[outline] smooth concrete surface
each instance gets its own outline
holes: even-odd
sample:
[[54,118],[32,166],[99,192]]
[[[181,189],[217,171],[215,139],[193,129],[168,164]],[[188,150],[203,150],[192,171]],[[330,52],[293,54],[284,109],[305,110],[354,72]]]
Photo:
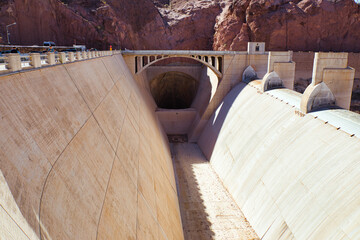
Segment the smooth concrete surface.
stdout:
[[276,72],[280,78],[284,87],[288,89],[294,90],[295,72],[296,67],[296,63],[292,61],[290,62],[275,62],[274,65],[274,72]]
[[195,109],[191,108],[187,108],[189,109],[157,109],[156,111],[156,115],[158,118],[166,134],[170,135],[181,134],[179,135],[184,135],[188,134],[188,132],[194,120],[197,113]]
[[151,98],[139,89],[121,55],[105,57],[23,72],[0,77],[0,235],[2,239],[183,239],[183,234],[172,162],[167,139],[148,101]]
[[250,66],[256,71],[258,78],[262,78],[267,72],[268,60],[268,53],[264,53],[266,54],[254,55],[248,55],[247,60],[247,65],[244,69],[248,66]]
[[173,66],[169,65],[171,66],[153,66],[149,67],[145,70],[146,74],[146,80],[149,82],[156,77],[167,72],[181,72],[186,74],[189,75],[195,79],[200,79],[202,71],[202,66],[196,66],[192,65],[186,66]]
[[267,71],[268,73],[274,71],[275,63],[288,63],[292,61],[292,51],[271,51],[270,53],[269,51],[268,60]]
[[194,240],[200,240],[221,239],[226,240],[230,239],[243,240],[260,240],[231,196],[226,189],[211,166],[202,153],[197,144],[185,143],[174,143],[172,146],[172,152],[174,160],[179,187],[180,205],[185,239]]
[[321,52],[317,52],[319,53],[315,53],[313,69],[312,76],[312,83],[310,84],[315,85],[321,83],[323,80],[323,72],[325,68],[333,68],[344,69],[348,67],[348,53],[337,53]]
[[[294,96],[289,97],[289,101],[284,100],[292,91],[285,89],[273,90],[261,94],[256,87],[240,83],[227,96],[209,120],[198,142],[199,146],[250,223],[261,239],[296,239],[300,240],[321,239],[358,239],[360,235],[360,148],[359,139],[326,122],[309,114],[302,117],[296,114],[296,107],[288,103],[295,99],[299,100],[299,93],[293,92]],[[283,93],[281,100],[276,92]],[[359,123],[356,128],[360,129]]]
[[312,74],[314,58],[315,54],[314,52],[293,52],[293,60],[296,64],[295,73],[295,82],[307,80],[312,78]]
[[323,79],[331,91],[334,95],[335,99],[335,105],[348,110],[350,109],[351,98],[352,94],[354,80],[355,72],[354,68],[347,68],[345,69],[324,69],[323,75]]

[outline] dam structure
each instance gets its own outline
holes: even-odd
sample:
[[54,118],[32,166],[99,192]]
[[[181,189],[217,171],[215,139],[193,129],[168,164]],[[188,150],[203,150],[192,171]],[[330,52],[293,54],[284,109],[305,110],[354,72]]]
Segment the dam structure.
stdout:
[[[264,42],[248,43],[248,50],[243,52],[199,51],[107,51],[19,55],[10,54],[0,60],[0,239],[158,239],[162,240],[183,239],[317,239],[360,239],[360,114],[349,111],[354,80],[358,76],[360,69],[350,64],[348,53],[313,53],[311,64],[296,63],[305,54],[288,51],[266,51]],[[298,76],[311,76],[311,82],[302,94],[293,90]]]

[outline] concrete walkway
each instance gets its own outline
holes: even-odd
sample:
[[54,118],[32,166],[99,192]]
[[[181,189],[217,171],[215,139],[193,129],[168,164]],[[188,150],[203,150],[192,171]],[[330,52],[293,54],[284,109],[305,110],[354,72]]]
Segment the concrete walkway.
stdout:
[[196,144],[184,143],[173,143],[172,149],[178,183],[180,204],[185,240],[222,239],[241,239],[245,240],[258,239],[256,234],[231,196],[224,187],[217,175]]

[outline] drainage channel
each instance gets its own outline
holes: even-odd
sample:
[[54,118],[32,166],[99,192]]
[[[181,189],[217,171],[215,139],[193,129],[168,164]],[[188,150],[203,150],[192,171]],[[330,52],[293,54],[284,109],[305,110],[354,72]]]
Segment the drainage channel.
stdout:
[[213,169],[202,153],[197,144],[187,143],[184,141],[172,141],[171,146],[175,171],[177,179],[179,199],[185,240],[222,239],[227,239],[250,240],[259,239],[249,223],[222,183]]

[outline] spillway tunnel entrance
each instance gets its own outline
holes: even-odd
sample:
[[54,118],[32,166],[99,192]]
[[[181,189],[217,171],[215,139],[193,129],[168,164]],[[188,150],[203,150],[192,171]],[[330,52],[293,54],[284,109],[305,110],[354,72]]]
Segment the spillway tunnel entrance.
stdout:
[[153,97],[156,103],[159,108],[170,109],[183,109],[190,108],[198,89],[198,80],[187,74],[180,72],[171,71],[161,74],[154,78],[150,82],[150,89]]

